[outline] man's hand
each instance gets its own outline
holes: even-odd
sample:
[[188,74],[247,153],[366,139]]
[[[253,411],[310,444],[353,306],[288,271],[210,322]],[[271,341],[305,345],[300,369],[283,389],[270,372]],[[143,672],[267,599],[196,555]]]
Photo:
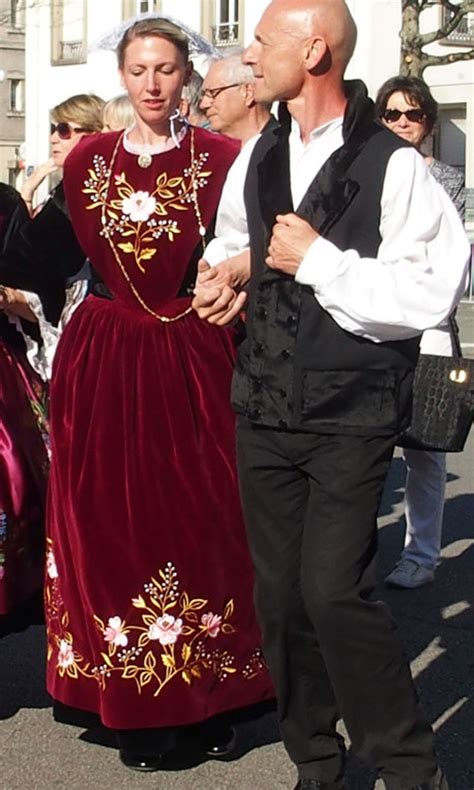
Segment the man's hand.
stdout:
[[196,290],[204,286],[214,286],[223,284],[228,285],[232,288],[240,288],[244,286],[250,278],[250,251],[247,249],[241,253],[225,260],[212,267],[202,258],[198,264],[198,275],[196,281]]
[[320,236],[307,221],[292,213],[285,215],[277,215],[268,251],[268,256],[265,262],[270,268],[278,270],[290,275],[295,275],[310,245]]
[[192,306],[200,318],[212,324],[219,326],[224,326],[231,323],[240,312],[246,300],[246,292],[238,293],[232,285],[232,271],[224,265],[226,261],[214,267],[210,267],[205,260],[201,259],[198,265],[198,273]]

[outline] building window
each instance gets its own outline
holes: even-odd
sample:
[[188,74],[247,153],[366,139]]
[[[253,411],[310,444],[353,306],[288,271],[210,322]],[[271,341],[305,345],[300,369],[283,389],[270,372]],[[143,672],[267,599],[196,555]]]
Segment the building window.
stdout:
[[87,35],[87,0],[52,0],[52,65],[62,65],[84,63],[87,59],[86,49]]
[[24,114],[24,79],[14,78],[9,80],[9,112],[19,114]]
[[225,46],[234,45],[239,43],[239,23],[240,17],[239,13],[240,9],[240,4],[239,0],[214,0],[214,18],[215,22],[212,26],[212,37],[213,43],[217,46]]
[[18,29],[24,29],[24,0],[10,0],[10,13],[11,27]]
[[[456,29],[446,37],[442,43],[452,45],[465,46],[474,47],[474,12],[468,12],[461,20]],[[443,25],[449,22],[454,15],[454,11],[443,8],[442,13],[442,23]]]
[[161,0],[136,0],[136,13],[140,14],[152,12],[157,12],[161,11]]

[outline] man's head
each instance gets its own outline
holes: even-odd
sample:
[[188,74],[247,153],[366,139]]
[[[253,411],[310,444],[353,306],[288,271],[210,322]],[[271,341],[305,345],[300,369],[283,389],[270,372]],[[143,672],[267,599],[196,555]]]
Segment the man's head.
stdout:
[[273,0],[266,9],[255,31],[255,40],[244,53],[243,61],[252,67],[255,77],[255,96],[258,101],[292,101],[304,93],[305,87],[312,77],[329,76],[331,80],[340,81],[354,50],[357,34],[355,24],[344,0]]
[[213,131],[219,132],[238,139],[243,139],[242,130],[246,127],[255,107],[254,90],[254,75],[251,67],[243,64],[240,55],[233,55],[214,62],[209,69],[203,84],[201,103],[200,108],[206,115]]

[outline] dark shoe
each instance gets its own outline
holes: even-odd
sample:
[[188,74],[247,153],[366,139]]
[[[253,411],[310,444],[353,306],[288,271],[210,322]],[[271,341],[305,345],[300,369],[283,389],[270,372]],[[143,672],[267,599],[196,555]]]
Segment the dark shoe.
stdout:
[[344,785],[338,784],[331,782],[325,782],[314,779],[301,779],[296,786],[294,790],[344,790]]
[[430,781],[426,782],[411,788],[411,790],[449,790],[449,786],[446,778],[440,769],[438,770],[434,776]]
[[163,758],[161,754],[142,754],[124,749],[120,749],[119,756],[122,763],[129,769],[142,772],[150,772],[157,771],[161,767]]
[[236,732],[234,728],[229,726],[224,726],[219,732],[215,731],[204,732],[201,737],[201,742],[205,752],[209,756],[218,759],[228,756],[232,752],[235,747],[236,741]]

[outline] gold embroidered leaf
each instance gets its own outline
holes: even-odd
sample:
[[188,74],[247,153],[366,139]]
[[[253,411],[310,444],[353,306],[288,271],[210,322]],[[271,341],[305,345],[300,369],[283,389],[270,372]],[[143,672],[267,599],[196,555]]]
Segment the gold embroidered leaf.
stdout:
[[185,616],[188,621],[190,622],[197,623],[198,621],[198,617],[196,613],[191,611],[192,612],[187,612]]
[[167,654],[161,654],[161,659],[164,666],[173,669],[175,668],[175,661],[174,657]]
[[232,615],[234,611],[234,603],[233,599],[230,599],[226,605],[224,610],[224,614],[223,616],[225,620],[229,619]]
[[157,202],[156,204],[155,211],[154,213],[160,216],[165,216],[167,215],[167,211],[165,207],[161,203]]
[[136,231],[134,230],[128,230],[121,232],[120,236],[121,235],[123,237],[128,237],[134,235],[136,235]]
[[109,209],[107,211],[108,216],[113,219],[117,221],[119,218],[119,216],[113,211]]
[[166,172],[164,172],[158,176],[156,180],[156,185],[158,188],[162,187],[166,185],[168,180],[168,177]]
[[132,605],[136,608],[146,608],[146,603],[143,597],[141,595],[137,598],[133,598],[132,601]]
[[174,235],[177,235],[181,233],[180,229],[173,227],[171,227],[167,229],[167,233],[169,241],[173,242],[174,240]]
[[150,651],[146,654],[144,662],[144,666],[151,672],[156,668],[156,661],[155,657],[152,652],[153,651]]
[[168,181],[167,186],[172,189],[177,187],[178,186],[182,183],[183,179],[182,177],[176,177],[172,178]]
[[185,636],[189,636],[195,633],[195,629],[189,626],[183,626],[181,632],[182,635]]
[[[141,238],[141,242],[144,243],[149,243],[153,241],[154,240],[153,236],[144,236]],[[121,234],[124,235],[126,234]]]
[[201,677],[201,672],[199,668],[200,667],[195,666],[191,668],[191,672],[193,676],[200,679]]
[[96,194],[97,190],[97,188],[85,188],[81,190],[83,194]]
[[123,170],[120,174],[115,176],[115,184],[117,185],[121,183],[126,183],[126,177],[124,172]]
[[97,203],[93,203],[87,206],[86,205],[86,210],[92,210],[101,207],[101,203],[99,202],[95,202]]
[[146,248],[141,251],[141,252],[139,256],[139,261],[145,260],[149,260],[155,255],[156,251],[156,249],[150,248]]
[[93,169],[89,169],[88,172],[90,177],[93,181],[97,181],[98,179],[98,177],[96,173]]
[[227,634],[231,634],[236,632],[235,628],[230,624],[228,623],[224,623],[221,629],[223,633]]
[[118,195],[123,199],[129,198],[133,193],[133,191],[130,187],[126,186],[122,186],[117,189]]
[[139,679],[140,687],[143,687],[151,682],[152,678],[153,678],[153,674],[149,672],[142,672]]
[[180,597],[179,602],[179,604],[182,610],[188,609],[189,605],[189,597],[187,593],[183,592]]
[[189,608],[192,610],[197,610],[201,609],[208,603],[207,599],[201,599],[197,598],[192,600],[189,604]]
[[186,205],[175,203],[174,202],[167,205],[170,207],[180,211],[186,211],[188,210]]
[[108,655],[102,652],[101,651],[101,656],[103,659],[105,664],[111,668],[113,668],[113,664]]
[[135,248],[133,244],[129,242],[126,243],[118,244],[119,249],[126,253],[133,253]]
[[114,200],[110,201],[110,206],[115,209],[121,210],[122,208],[122,201],[120,200]]
[[143,621],[146,625],[151,626],[155,624],[156,620],[156,618],[151,615],[143,615],[142,618]]
[[185,670],[181,673],[181,676],[185,682],[189,685],[191,685],[192,679],[191,673],[189,671]]
[[182,658],[184,662],[184,664],[187,664],[192,654],[192,651],[190,647],[187,643],[184,643],[182,647]]
[[158,190],[158,193],[162,198],[166,199],[170,199],[174,197],[174,194],[172,190],[162,188]]
[[49,643],[47,653],[47,661],[50,661],[53,653],[53,649],[51,645]]
[[197,174],[199,178],[206,178],[211,176],[212,175],[212,171],[202,171],[204,172],[200,172]]
[[139,671],[139,667],[134,665],[130,665],[130,666],[125,667],[122,673],[122,678],[125,679],[131,679],[136,677],[136,676]]
[[230,674],[234,674],[238,671],[234,668],[232,667],[222,667],[221,670],[222,671],[225,673]]
[[61,624],[65,629],[69,624],[69,616],[67,612],[65,612],[62,617],[61,620]]
[[138,643],[138,647],[142,647],[150,642],[149,638],[148,633],[143,633],[139,638]]
[[67,668],[67,675],[73,679],[77,679],[78,677],[78,670],[76,665],[75,663],[70,665]]
[[98,616],[94,615],[94,619],[99,630],[102,632],[105,630],[105,625],[104,623]]

